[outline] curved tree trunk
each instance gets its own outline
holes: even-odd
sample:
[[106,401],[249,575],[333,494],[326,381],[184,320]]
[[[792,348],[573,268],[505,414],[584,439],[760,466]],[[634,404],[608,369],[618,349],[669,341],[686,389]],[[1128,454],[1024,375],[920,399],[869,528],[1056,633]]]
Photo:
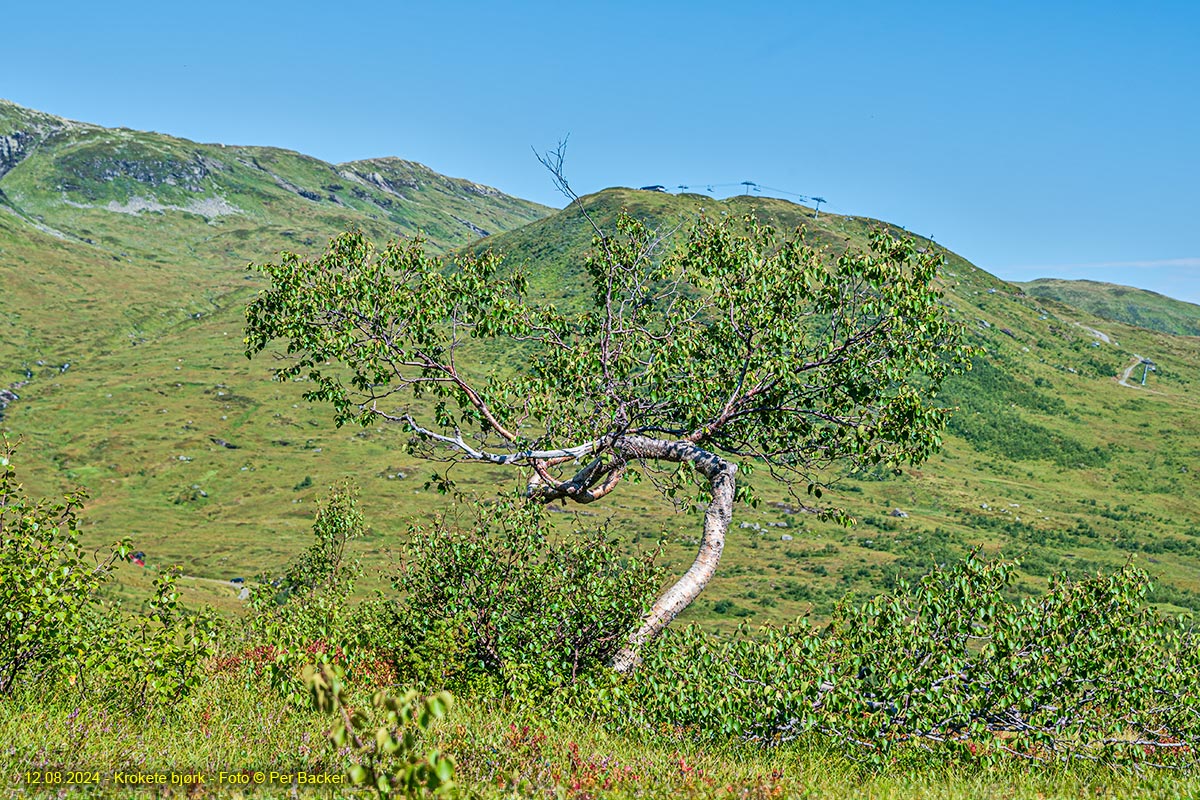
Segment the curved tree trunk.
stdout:
[[686,441],[667,441],[638,436],[627,436],[618,441],[615,448],[628,458],[652,459],[679,462],[688,462],[711,482],[712,500],[705,512],[703,535],[696,559],[685,575],[661,595],[636,631],[629,636],[624,647],[613,657],[612,666],[618,672],[628,672],[640,664],[640,648],[655,637],[685,608],[699,595],[715,573],[723,550],[726,534],[731,523],[737,465]]

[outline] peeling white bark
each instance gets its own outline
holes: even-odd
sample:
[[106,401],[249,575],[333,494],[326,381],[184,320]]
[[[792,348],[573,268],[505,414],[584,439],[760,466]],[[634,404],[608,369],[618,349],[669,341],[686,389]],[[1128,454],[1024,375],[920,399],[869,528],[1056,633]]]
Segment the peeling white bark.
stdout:
[[641,436],[625,436],[616,441],[614,448],[628,459],[647,459],[689,463],[711,482],[712,499],[705,513],[703,535],[696,559],[685,575],[661,595],[644,619],[640,627],[629,636],[624,647],[613,657],[612,666],[617,672],[629,672],[641,662],[640,649],[654,638],[700,594],[715,573],[724,547],[725,537],[731,523],[737,465],[686,441],[664,441]]

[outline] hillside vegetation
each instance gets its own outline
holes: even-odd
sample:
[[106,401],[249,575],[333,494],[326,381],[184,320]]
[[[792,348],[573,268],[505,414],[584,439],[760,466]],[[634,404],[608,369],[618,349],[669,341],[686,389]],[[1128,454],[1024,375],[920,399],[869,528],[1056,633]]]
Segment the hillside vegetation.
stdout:
[[358,227],[377,239],[422,234],[434,251],[443,251],[544,216],[551,210],[470,181],[446,177],[414,162],[388,157],[334,165],[294,152],[275,148],[202,144],[160,134],[106,128],[50,116],[0,100],[0,258],[5,270],[5,314],[18,322],[0,341],[0,354],[9,369],[53,357],[67,360],[98,345],[131,346],[189,317],[198,318],[233,302],[233,293],[246,290],[245,263],[270,257],[282,249],[319,249],[333,232]]
[[1087,280],[1068,280],[1046,278],[1016,284],[1032,296],[1057,301],[1105,319],[1176,335],[1200,336],[1200,305],[1174,299],[1152,291],[1103,282]]
[[336,487],[314,513],[312,542],[269,582],[248,588],[247,614],[223,619],[179,602],[177,569],[164,572],[138,604],[113,604],[101,591],[131,547],[127,540],[89,555],[79,540],[79,501],[29,497],[15,481],[17,452],[0,445],[0,605],[1,792],[14,797],[42,791],[127,796],[135,784],[197,797],[316,796],[418,797],[860,797],[1192,796],[1197,741],[1197,646],[1189,618],[1162,617],[1146,603],[1146,575],[1131,568],[1076,581],[1061,576],[1039,600],[1010,596],[1011,564],[972,557],[862,603],[843,603],[823,630],[803,622],[714,636],[694,626],[666,630],[632,674],[617,674],[607,664],[629,624],[655,595],[648,563],[623,563],[603,529],[579,538],[551,536],[544,510],[527,502],[475,503],[404,543],[395,594],[354,602],[361,567],[346,547],[366,532],[353,491]]
[[[319,253],[326,238],[353,224],[380,238],[426,227],[432,249],[444,251],[473,241],[527,267],[535,293],[565,303],[584,286],[578,269],[592,232],[576,208],[557,213],[393,159],[336,166],[280,150],[199,145],[170,137],[83,125],[5,105],[4,213],[0,213],[0,260],[6,297],[0,353],[7,385],[19,384],[0,424],[22,439],[30,488],[47,494],[83,484],[91,494],[83,534],[94,543],[129,534],[150,568],[122,567],[121,580],[130,590],[147,588],[157,566],[183,564],[188,595],[234,612],[243,606],[229,580],[276,568],[302,547],[312,502],[328,485],[349,474],[361,485],[372,532],[356,545],[372,567],[383,564],[411,517],[428,517],[445,503],[424,485],[431,469],[403,452],[403,434],[388,428],[335,429],[325,411],[301,401],[303,386],[271,383],[268,366],[244,360],[242,308],[259,287],[246,261],[269,259],[277,248]],[[1038,593],[1056,569],[1082,574],[1119,566],[1132,556],[1156,578],[1155,599],[1173,609],[1200,606],[1200,502],[1189,490],[1200,429],[1193,392],[1200,355],[1196,340],[1152,333],[1039,300],[948,253],[941,281],[949,304],[983,349],[972,372],[951,384],[946,401],[957,407],[942,453],[920,469],[896,475],[883,470],[838,484],[836,496],[859,520],[848,530],[795,513],[792,499],[764,486],[759,507],[739,506],[721,571],[687,616],[717,629],[811,613],[823,618],[847,592],[870,595],[974,548],[1023,559],[1016,589]],[[833,249],[862,244],[877,220],[812,212],[789,202],[754,197],[712,198],[614,188],[583,199],[597,223],[608,225],[622,207],[660,227],[668,238],[698,213],[757,216]],[[612,518],[623,547],[637,553],[663,539],[668,568],[680,570],[693,556],[699,517],[678,512],[645,485],[589,512]],[[1120,385],[1115,378],[1142,355],[1160,365],[1144,389]],[[500,477],[487,469],[458,469],[461,488],[490,491]],[[206,199],[221,198],[239,212],[181,210]],[[494,234],[481,240],[455,216]]]
[[[972,544],[1023,558],[1028,589],[1059,568],[1081,573],[1119,564],[1134,553],[1163,580],[1158,596],[1162,601],[1194,608],[1197,506],[1184,490],[1194,466],[1187,441],[1195,441],[1194,385],[1200,351],[1195,342],[1100,320],[1063,305],[1033,298],[946,250],[942,284],[948,303],[982,351],[970,373],[950,381],[945,401],[956,408],[943,451],[920,469],[897,476],[881,470],[867,480],[843,480],[839,499],[857,510],[861,524],[844,532],[788,512],[787,498],[770,498],[763,508],[744,510],[748,551],[734,539],[726,554],[740,574],[725,578],[725,613],[757,619],[828,606],[849,589],[861,593],[892,585],[896,578],[951,559]],[[862,217],[812,216],[810,210],[784,201],[743,196],[718,202],[706,197],[613,189],[583,199],[585,207],[602,228],[623,208],[655,222],[669,237],[697,214],[751,216],[785,229],[801,228],[808,239],[835,252],[846,246],[864,246],[868,231],[888,224]],[[589,223],[569,210],[478,244],[529,264],[533,284],[547,297],[565,302],[584,283],[578,266],[591,237]],[[1166,363],[1143,390],[1121,385],[1117,379],[1141,355]]]

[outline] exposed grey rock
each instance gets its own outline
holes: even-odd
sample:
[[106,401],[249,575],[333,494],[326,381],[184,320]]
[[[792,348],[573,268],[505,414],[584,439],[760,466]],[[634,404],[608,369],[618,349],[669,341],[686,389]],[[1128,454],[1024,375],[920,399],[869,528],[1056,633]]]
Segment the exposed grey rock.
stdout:
[[152,159],[120,158],[113,155],[97,155],[76,160],[62,160],[59,164],[63,177],[58,189],[67,192],[84,190],[86,185],[97,179],[107,182],[128,178],[151,187],[168,186],[181,188],[194,192],[201,192],[205,190],[204,181],[211,174],[202,157],[198,154],[188,161],[171,158]]
[[161,213],[167,211],[180,211],[205,217],[208,221],[223,216],[244,213],[241,209],[228,202],[224,197],[214,196],[192,199],[185,205],[164,204],[153,197],[133,196],[123,203],[113,200],[102,206],[87,204],[64,199],[65,204],[78,208],[99,208],[110,212],[139,216],[144,213]]
[[37,137],[26,131],[19,130],[10,135],[0,137],[0,178],[10,171],[26,157],[37,141]]
[[19,399],[19,396],[11,389],[0,389],[0,420],[4,419],[4,412],[9,405]]
[[486,237],[491,235],[490,232],[468,221],[452,215],[455,220],[467,228],[481,237]]
[[419,183],[401,180],[392,181],[384,177],[378,172],[372,172],[367,174],[359,173],[360,177],[366,182],[388,193],[396,196],[403,200],[410,199],[402,193],[398,187],[414,190],[420,190]]

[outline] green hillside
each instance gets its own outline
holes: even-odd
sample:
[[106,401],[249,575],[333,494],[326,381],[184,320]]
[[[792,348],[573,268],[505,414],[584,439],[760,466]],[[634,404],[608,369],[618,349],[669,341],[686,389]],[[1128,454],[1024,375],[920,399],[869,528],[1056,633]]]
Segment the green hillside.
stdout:
[[1057,301],[1082,310],[1101,318],[1177,335],[1200,336],[1200,305],[1174,299],[1155,292],[1116,284],[1086,280],[1038,279],[1033,281],[1018,283],[1030,296]]
[[[0,427],[21,440],[27,486],[47,493],[82,484],[92,495],[89,521],[98,542],[130,533],[157,563],[180,562],[197,576],[225,575],[227,563],[248,576],[294,551],[288,532],[307,528],[308,505],[321,483],[300,498],[291,489],[314,470],[285,458],[280,497],[262,475],[275,469],[247,462],[246,456],[274,458],[270,450],[301,450],[324,420],[299,408],[306,436],[285,431],[297,423],[281,413],[296,401],[241,355],[242,309],[261,284],[246,264],[274,258],[281,249],[312,253],[341,230],[358,227],[380,240],[421,233],[431,250],[442,252],[544,216],[552,210],[470,181],[446,177],[414,162],[385,158],[334,165],[281,149],[206,144],[155,134],[70,121],[0,101],[0,357],[0,387],[18,398],[0,397]],[[188,469],[197,447],[238,460],[222,468]],[[214,445],[209,436],[234,442],[247,425],[257,432],[232,449]],[[237,495],[208,487],[217,473],[241,487]],[[328,466],[329,476],[357,472],[357,466]],[[233,594],[220,589],[212,599],[231,602]],[[150,576],[131,572],[129,580],[148,584]]]
[[334,165],[288,150],[197,143],[159,134],[104,128],[43,114],[0,100],[0,262],[5,266],[5,314],[37,323],[16,325],[0,342],[0,363],[76,358],[101,343],[136,343],[186,317],[211,313],[247,288],[246,262],[270,258],[279,251],[321,248],[331,233],[357,226],[378,239],[422,234],[438,252],[544,217],[551,210],[470,181],[445,177],[417,163],[389,157]]
[[[375,530],[361,545],[369,564],[380,565],[408,519],[442,508],[445,500],[423,488],[432,467],[404,454],[402,433],[391,428],[335,429],[326,411],[301,401],[302,386],[271,383],[267,360],[246,361],[242,351],[243,308],[259,284],[243,267],[283,249],[315,255],[336,232],[355,225],[380,239],[424,230],[434,251],[488,246],[529,267],[535,292],[566,303],[583,287],[579,261],[590,243],[591,229],[575,208],[557,212],[393,158],[333,165],[283,150],[198,144],[170,137],[84,125],[0,104],[0,325],[0,386],[15,386],[0,427],[22,440],[21,465],[30,492],[45,494],[82,483],[93,497],[84,515],[86,536],[98,543],[129,534],[153,565],[182,563],[193,596],[231,610],[240,606],[227,580],[277,568],[307,544],[314,502],[335,479],[351,474],[363,487],[364,509]],[[1200,441],[1194,382],[1200,367],[1200,340],[1155,333],[1040,300],[946,252],[945,298],[984,350],[973,372],[953,383],[946,400],[957,407],[943,453],[918,470],[842,481],[835,493],[860,521],[846,530],[792,512],[790,497],[760,479],[762,506],[737,508],[723,568],[689,616],[718,628],[827,610],[847,592],[870,593],[978,546],[1024,559],[1024,588],[1037,592],[1052,571],[1115,567],[1133,554],[1162,581],[1155,599],[1172,606],[1200,608],[1200,501],[1190,489]],[[754,197],[712,198],[612,189],[584,199],[594,218],[603,226],[623,207],[658,224],[668,241],[698,213],[759,216],[783,227],[804,227],[810,240],[834,248],[862,244],[879,221],[821,213],[783,201]],[[677,512],[644,484],[626,487],[585,513],[613,517],[626,547],[639,550],[664,538],[666,560],[679,570],[693,557],[700,518]],[[485,488],[512,475],[463,466],[454,475],[465,488]],[[1144,389],[1116,379],[1143,356],[1159,364]],[[152,573],[129,566],[121,572],[128,586],[146,587]]]
[[[1132,554],[1163,579],[1158,596],[1162,602],[1197,607],[1200,505],[1186,491],[1196,455],[1195,386],[1200,349],[1196,341],[1105,321],[1056,303],[1043,303],[947,251],[942,283],[946,300],[984,350],[972,372],[953,381],[944,400],[956,408],[943,452],[921,468],[897,477],[881,471],[871,481],[842,480],[838,499],[856,511],[860,525],[847,531],[787,513],[788,500],[762,484],[769,501],[760,509],[742,509],[711,603],[720,591],[735,604],[732,613],[760,617],[826,607],[848,590],[863,594],[957,556],[976,545],[1024,559],[1027,587],[1035,589],[1054,571],[1086,572],[1119,564]],[[864,218],[821,214],[786,201],[744,196],[721,200],[614,188],[582,199],[590,215],[604,228],[622,208],[654,221],[670,240],[698,215],[751,215],[782,228],[802,228],[809,241],[833,249],[866,245],[867,232],[886,223]],[[529,265],[534,290],[563,301],[583,285],[579,262],[590,241],[591,227],[581,214],[569,210],[473,246],[494,249]],[[1118,381],[1143,355],[1160,363],[1145,389]]]

